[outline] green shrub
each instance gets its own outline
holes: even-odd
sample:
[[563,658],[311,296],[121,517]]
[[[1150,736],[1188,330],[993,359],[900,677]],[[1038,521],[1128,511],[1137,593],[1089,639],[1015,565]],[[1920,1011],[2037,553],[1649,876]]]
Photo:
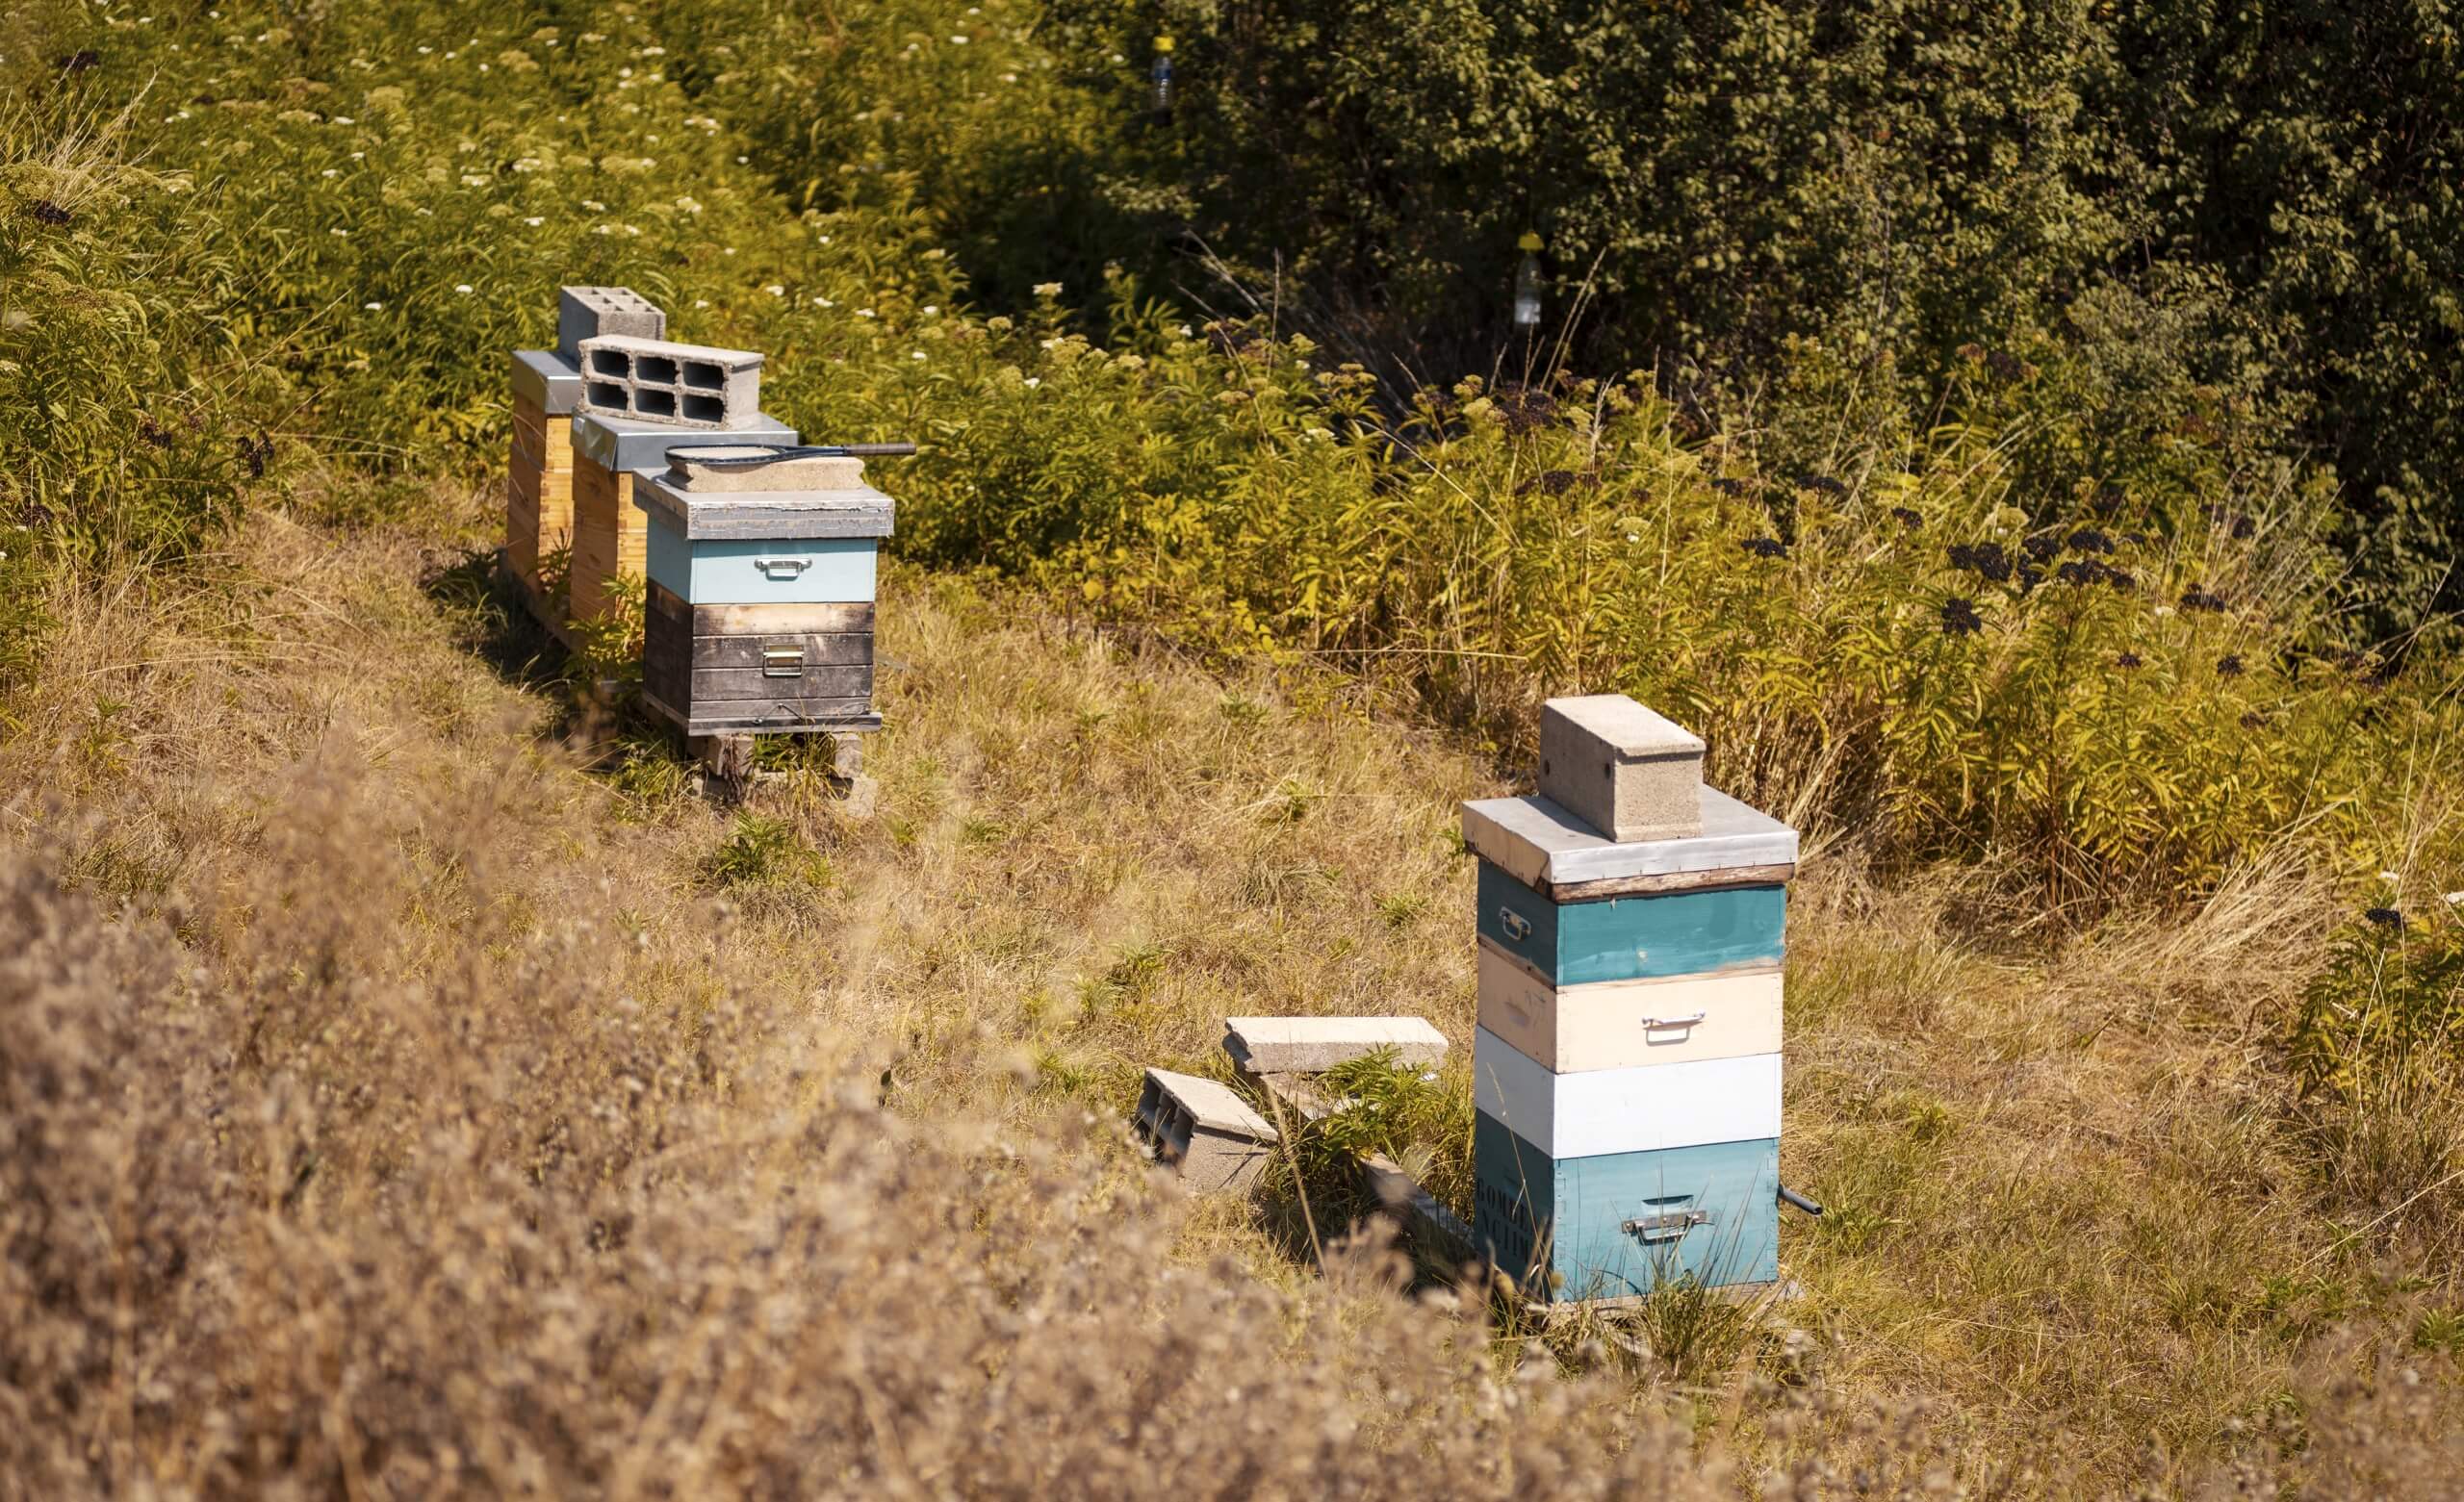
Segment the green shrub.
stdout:
[[2382,1103],[2452,1090],[2464,1075],[2464,908],[2424,919],[2407,919],[2393,908],[2379,908],[2349,926],[2335,941],[2326,969],[2309,985],[2294,1028],[2293,1060],[2305,1089],[2347,1103]]

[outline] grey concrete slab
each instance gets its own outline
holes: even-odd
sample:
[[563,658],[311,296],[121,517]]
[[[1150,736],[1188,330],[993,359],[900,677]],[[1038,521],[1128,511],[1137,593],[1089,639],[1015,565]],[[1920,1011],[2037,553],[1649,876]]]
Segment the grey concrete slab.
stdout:
[[1391,1051],[1399,1064],[1431,1067],[1443,1062],[1449,1048],[1448,1040],[1430,1022],[1416,1016],[1311,1016],[1257,1017],[1227,1017],[1224,1048],[1242,1069],[1256,1074],[1317,1073],[1385,1049]]

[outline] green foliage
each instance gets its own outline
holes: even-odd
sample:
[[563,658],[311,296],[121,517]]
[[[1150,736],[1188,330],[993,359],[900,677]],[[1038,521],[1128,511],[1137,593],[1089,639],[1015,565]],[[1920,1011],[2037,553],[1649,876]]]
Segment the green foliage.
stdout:
[[2426,919],[2405,920],[2391,908],[2349,926],[2335,943],[2328,965],[2309,987],[2294,1028],[2293,1058],[2305,1088],[2348,1103],[2391,1101],[2452,1090],[2464,1074],[2464,907]]
[[790,820],[742,811],[735,818],[726,838],[702,863],[705,878],[729,890],[783,893],[816,890],[828,886],[833,878],[829,861],[808,842]]
[[[1432,375],[1487,368],[1509,344],[1507,293],[1525,229],[1544,235],[1552,284],[1549,330],[1589,369],[1656,365],[1672,391],[1768,421],[1791,463],[1820,462],[1837,403],[1792,403],[1809,342],[1856,389],[1858,424],[1875,435],[1957,400],[1963,346],[1986,345],[2003,371],[2045,371],[2029,410],[2087,440],[2076,455],[2027,454],[2031,490],[2128,481],[2143,444],[2247,442],[2277,453],[2325,452],[2351,489],[2344,538],[2376,587],[2380,621],[2418,619],[2464,538],[2450,490],[2464,462],[2464,203],[2455,191],[2464,143],[2454,20],[2438,8],[2244,5],[1953,7],[1774,0],[1708,8],[1564,1],[1501,10],[1455,1],[1410,8],[1290,0],[1228,9],[1201,0],[1051,0],[1055,52],[1121,122],[1137,115],[1151,38],[1174,35],[1180,105],[1168,128],[1114,130],[1111,200],[1148,216],[1157,244],[1194,232],[1313,329],[1336,329],[1365,358]],[[2083,408],[2065,399],[2082,386],[2114,399]]]
[[[1065,81],[1103,43],[1089,19],[901,0],[864,25],[811,20],[767,0],[569,14],[550,5],[488,13],[422,0],[373,11],[295,12],[241,4],[187,17],[63,11],[50,57],[90,47],[96,66],[14,83],[12,183],[51,183],[55,158],[109,183],[66,228],[15,214],[10,298],[38,273],[69,311],[13,328],[13,483],[81,500],[42,555],[75,562],[103,538],[192,546],[230,514],[255,462],[217,439],[116,445],[141,391],[177,390],[207,435],[272,434],[385,480],[328,515],[372,523],[414,513],[403,487],[447,469],[494,470],[503,447],[504,349],[548,342],[559,282],[629,282],[670,307],[677,335],[767,350],[766,405],[815,439],[916,439],[925,452],[880,476],[901,501],[897,549],[927,564],[1001,570],[1110,620],[1158,624],[1223,654],[1306,652],[1351,665],[1510,748],[1527,742],[1537,699],[1570,689],[1632,691],[1706,733],[1720,785],[1815,827],[1855,829],[1886,855],[1988,857],[2057,909],[2188,891],[2297,831],[2348,869],[2372,860],[2388,794],[2373,777],[2398,746],[2442,744],[2455,712],[2431,683],[2382,685],[2375,664],[2335,656],[2334,497],[2318,477],[2253,460],[2273,420],[2254,388],[2182,386],[2219,283],[2081,287],[2068,316],[2098,319],[2097,357],[2047,321],[1929,366],[1952,415],[1922,430],[1887,414],[1891,340],[1773,320],[1794,436],[1713,436],[1684,399],[1685,365],[1608,382],[1550,377],[1407,392],[1265,318],[1191,320],[1128,270],[1019,293],[1005,315],[973,312],[950,242],[997,224],[968,208],[1045,154],[1096,149],[1119,124]],[[1987,53],[2036,36],[2036,19],[1958,62],[1973,110],[1905,139],[1965,131],[1986,159],[2041,118],[2040,63]],[[583,687],[629,684],[639,620],[631,599],[578,654]],[[1750,48],[1729,19],[1704,20],[1732,72],[1766,52],[1780,80],[1804,38],[1784,28]],[[1947,263],[1932,244],[1890,268],[1901,311],[1957,299],[1916,288]],[[51,410],[95,359],[124,373],[111,399]],[[1185,69],[1202,92],[1222,38],[1190,25]],[[1718,285],[1783,287],[1722,250]],[[1294,783],[1260,811],[1302,818],[1315,793]],[[79,124],[143,94],[108,138]],[[1819,468],[1774,465],[1771,446],[1825,455]],[[1394,28],[1437,48],[1433,21]]]
[[1392,1161],[1442,1202],[1459,1205],[1470,1203],[1472,1122],[1471,1094],[1460,1082],[1397,1063],[1393,1049],[1380,1049],[1318,1075],[1313,1084],[1332,1104],[1329,1112],[1302,1133],[1299,1151],[1304,1170],[1322,1183],[1349,1174],[1359,1158],[1373,1154]]

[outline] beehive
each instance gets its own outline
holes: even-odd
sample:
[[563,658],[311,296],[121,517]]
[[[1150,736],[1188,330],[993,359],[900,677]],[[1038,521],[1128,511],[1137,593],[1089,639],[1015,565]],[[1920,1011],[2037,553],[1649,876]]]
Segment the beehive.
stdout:
[[[1475,1033],[1476,1234],[1502,1266],[1542,1299],[1638,1296],[1680,1275],[1713,1286],[1769,1283],[1777,1274],[1785,890],[1798,854],[1794,830],[1706,786],[1690,834],[1622,841],[1547,796],[1465,803],[1464,838],[1477,856],[1478,1025]],[[1562,788],[1569,746],[1578,747],[1589,816],[1629,828],[1684,827],[1696,790],[1666,785],[1671,768],[1620,742],[1624,727],[1645,726],[1681,761],[1701,744],[1647,711],[1591,698],[1545,708],[1543,744],[1555,755],[1542,791]],[[1638,776],[1656,781],[1640,818],[1624,783]],[[1600,724],[1621,736],[1585,735]]]
[[[608,613],[616,598],[619,576],[643,577],[647,567],[647,518],[634,492],[634,471],[664,464],[669,448],[712,441],[709,431],[578,413],[572,420],[573,471],[573,533],[569,597],[572,620],[596,621]],[[728,437],[769,444],[794,444],[796,431],[764,415],[754,428]]]
[[512,356],[512,427],[507,475],[506,563],[536,601],[542,593],[541,561],[570,547],[572,533],[574,460],[569,419],[579,395],[579,376],[571,363],[551,351],[520,350]]
[[[860,460],[784,461],[754,471],[695,472],[689,464],[633,473],[634,494],[646,512],[645,562],[648,597],[644,656],[644,700],[691,737],[764,731],[867,730],[881,725],[873,706],[873,629],[878,547],[895,523],[891,499],[860,481]],[[785,488],[752,489],[765,480]]]

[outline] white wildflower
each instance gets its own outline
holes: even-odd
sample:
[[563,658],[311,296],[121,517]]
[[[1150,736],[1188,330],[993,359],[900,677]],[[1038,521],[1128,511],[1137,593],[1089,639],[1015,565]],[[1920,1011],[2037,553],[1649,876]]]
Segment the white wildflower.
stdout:
[[382,311],[383,305],[381,301],[372,301],[366,302],[363,306],[366,311]]
[[1034,295],[1040,298],[1056,298],[1064,292],[1063,284],[1059,282],[1037,283],[1032,289]]
[[474,291],[474,287],[470,284],[456,284],[455,293],[463,294],[471,294]]

